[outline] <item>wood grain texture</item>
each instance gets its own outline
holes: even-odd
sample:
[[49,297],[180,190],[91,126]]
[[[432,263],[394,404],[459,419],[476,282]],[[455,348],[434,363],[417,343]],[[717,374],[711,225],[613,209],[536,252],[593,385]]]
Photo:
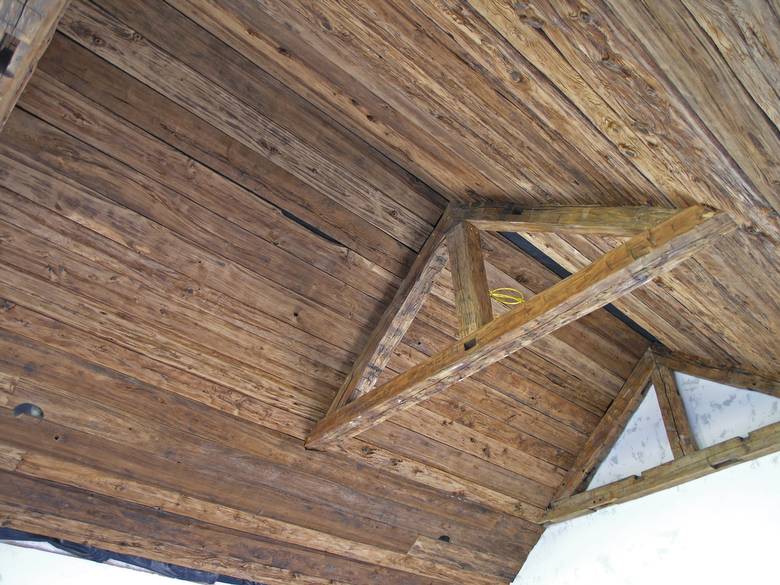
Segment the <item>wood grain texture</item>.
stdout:
[[720,364],[714,361],[676,352],[660,351],[655,354],[656,360],[670,369],[693,376],[702,378],[737,387],[764,393],[771,396],[780,397],[780,374],[763,372]]
[[460,341],[423,363],[320,421],[307,441],[308,446],[321,446],[344,437],[354,436],[388,418],[396,411],[423,400],[451,384],[466,378],[582,315],[599,308],[665,271],[670,270],[718,237],[727,234],[735,228],[728,216],[698,207],[692,207],[682,211],[649,231],[634,237],[590,266],[478,330],[469,338]]
[[394,351],[419,311],[437,276],[447,262],[449,246],[445,244],[445,237],[452,226],[449,209],[445,211],[398,288],[393,299],[385,309],[379,322],[376,326],[347,377],[339,389],[327,412],[333,412],[350,401],[368,392],[373,388]]
[[39,60],[47,49],[55,32],[58,23],[69,3],[69,0],[27,0],[23,2],[15,0],[6,0],[0,8],[1,21],[0,38],[3,42],[3,49],[12,52],[11,56],[0,78],[0,131],[1,131],[33,73]]
[[570,207],[526,208],[510,204],[502,206],[481,205],[460,208],[457,215],[482,230],[513,232],[545,232],[587,234],[596,234],[629,237],[648,229],[673,216],[676,210],[670,209],[643,207],[608,207],[592,206]]
[[446,242],[449,253],[451,274],[455,296],[455,308],[458,318],[460,337],[466,337],[492,320],[493,315],[481,245],[479,230],[471,224],[460,221],[447,235]]
[[583,447],[556,492],[555,500],[562,499],[578,492],[597,469],[623,431],[630,418],[639,406],[651,380],[655,365],[652,352],[648,350],[636,364],[632,372],[604,416]]
[[[778,262],[776,1],[597,2],[389,1],[73,0],[0,136],[0,410],[30,401],[44,408],[46,425],[21,419],[0,426],[4,467],[0,491],[2,521],[21,529],[267,583],[428,584],[512,579],[541,533],[543,513],[650,342],[605,311],[592,312],[326,453],[304,450],[304,440],[324,414],[404,281],[446,205],[494,202],[515,208],[640,208],[640,213],[700,204],[727,211],[742,228],[614,303],[674,353],[695,356],[697,371],[775,395],[780,364],[780,266]],[[380,386],[447,349],[460,339],[451,271],[445,265],[380,375]],[[531,302],[562,279],[497,233],[480,234],[488,287],[516,287]],[[578,271],[624,243],[638,227],[621,223],[624,234],[526,232],[524,236],[571,273]]]
[[653,372],[652,379],[665,428],[674,457],[679,457],[692,453],[697,448],[686,410],[674,377],[674,373],[668,368],[657,363]]
[[747,438],[738,437],[703,449],[643,472],[639,477],[631,477],[579,494],[553,502],[545,518],[548,523],[558,522],[580,516],[607,506],[632,500],[709,474],[725,468],[776,452],[780,449],[780,423],[776,423],[751,432]]

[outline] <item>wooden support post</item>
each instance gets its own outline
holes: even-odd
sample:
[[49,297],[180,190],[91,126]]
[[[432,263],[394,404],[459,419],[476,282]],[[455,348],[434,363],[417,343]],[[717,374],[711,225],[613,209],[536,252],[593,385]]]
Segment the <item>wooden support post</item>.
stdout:
[[587,440],[557,491],[555,499],[566,497],[579,491],[605,458],[641,402],[648,387],[655,366],[652,353],[649,348],[639,360],[605,414]]
[[432,233],[426,241],[405,278],[401,283],[393,299],[386,309],[371,336],[365,344],[352,369],[340,388],[329,409],[328,414],[332,413],[352,400],[372,389],[387,363],[417,314],[432,286],[435,279],[447,262],[447,248],[444,244],[444,239],[448,230],[452,227],[450,207],[447,207]]
[[309,448],[321,448],[334,441],[356,435],[390,417],[394,412],[420,402],[456,382],[468,377],[565,325],[607,304],[676,266],[720,236],[731,232],[736,226],[727,215],[698,206],[694,206],[683,210],[655,227],[632,238],[583,269],[501,316],[422,363],[401,374],[394,379],[329,414],[316,425],[307,442]]
[[701,358],[675,352],[659,351],[655,356],[657,363],[675,371],[733,386],[763,393],[780,398],[780,373],[762,372],[741,368],[726,366]]
[[629,237],[651,228],[661,222],[674,216],[679,210],[654,207],[611,207],[589,206],[564,206],[524,209],[512,204],[505,205],[461,206],[455,212],[458,219],[465,221],[482,230],[516,232],[552,232],[586,234],[594,234]]
[[4,0],[0,5],[0,25],[2,29],[0,39],[0,129],[1,131],[39,61],[51,41],[58,23],[70,0]]
[[752,432],[746,439],[739,437],[694,452],[646,471],[639,477],[632,476],[598,488],[557,500],[552,504],[545,518],[545,524],[558,522],[587,514],[607,506],[628,501],[678,485],[709,474],[719,470],[769,454],[780,451],[780,423],[776,423]]
[[669,441],[674,457],[678,458],[691,453],[697,449],[685,408],[672,371],[663,365],[656,364],[652,377],[652,381],[656,394]]
[[466,337],[492,320],[492,309],[480,239],[479,230],[472,225],[462,222],[455,225],[446,238],[449,254],[453,286],[455,293],[455,304],[458,317],[460,337]]

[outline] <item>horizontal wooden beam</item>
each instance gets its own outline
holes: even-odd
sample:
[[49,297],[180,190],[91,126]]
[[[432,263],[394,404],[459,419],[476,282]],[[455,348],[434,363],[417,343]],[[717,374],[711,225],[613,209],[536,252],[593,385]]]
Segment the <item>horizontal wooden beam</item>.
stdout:
[[0,131],[3,128],[34,70],[53,37],[57,25],[70,0],[3,0],[0,4],[0,41],[1,45],[0,50],[0,88]]
[[704,476],[719,470],[769,454],[780,451],[780,423],[776,423],[754,431],[746,438],[738,437],[689,454],[646,471],[639,477],[634,476],[585,492],[555,501],[551,506],[545,518],[547,524],[575,518],[608,506],[636,499]]
[[397,346],[400,342],[420,309],[436,278],[447,262],[448,252],[444,241],[447,231],[452,227],[451,212],[449,206],[444,212],[433,231],[418,254],[409,271],[399,286],[392,301],[387,307],[331,404],[328,413],[334,412],[345,404],[372,389]]
[[696,357],[681,353],[665,351],[657,351],[655,355],[657,362],[674,371],[740,388],[751,390],[780,398],[780,373],[764,372],[743,368],[722,365],[704,358]]
[[555,232],[575,234],[594,234],[629,237],[651,228],[675,215],[678,210],[664,208],[641,206],[612,207],[594,206],[567,206],[532,208],[525,209],[513,204],[508,205],[470,206],[461,206],[456,211],[456,218],[470,223],[481,230],[516,232]]
[[718,237],[732,231],[736,226],[727,215],[698,206],[694,206],[681,211],[657,226],[630,239],[577,273],[567,278],[477,330],[472,336],[462,339],[423,362],[354,401],[329,414],[316,425],[307,442],[309,448],[321,448],[334,441],[356,435],[390,417],[394,412],[417,403],[456,382],[468,377],[565,325],[607,304],[676,266]]
[[576,493],[594,472],[605,458],[640,404],[650,381],[655,365],[652,352],[649,348],[636,364],[600,422],[590,435],[557,491],[555,498],[559,499]]

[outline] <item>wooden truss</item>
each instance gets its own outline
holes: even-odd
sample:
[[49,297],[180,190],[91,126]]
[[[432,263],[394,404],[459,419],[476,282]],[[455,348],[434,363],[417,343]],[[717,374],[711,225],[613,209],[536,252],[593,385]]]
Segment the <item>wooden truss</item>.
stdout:
[[4,125],[31,76],[39,60],[49,45],[60,19],[70,0],[4,0],[0,5],[0,131]]
[[[746,438],[739,437],[699,450],[691,432],[687,415],[674,378],[673,370],[734,386],[761,392],[780,398],[780,378],[768,374],[720,365],[703,359],[651,348],[639,360],[603,418],[591,434],[560,486],[543,522],[547,524],[577,517],[613,504],[624,502],[692,480],[730,466],[780,450],[780,422],[754,431]],[[610,451],[640,403],[651,383],[655,388],[662,417],[673,455],[673,460],[634,476],[587,491],[581,491]]]
[[[306,442],[307,448],[321,448],[360,433],[412,405],[481,370],[575,320],[619,298],[675,266],[736,227],[727,215],[698,205],[679,210],[644,207],[551,207],[525,210],[514,206],[485,205],[477,207],[449,206],[425,244],[335,398],[326,416],[316,425]],[[492,314],[478,229],[523,232],[550,232],[630,236],[628,240],[575,274],[494,319]],[[461,337],[454,344],[379,387],[373,388],[391,355],[415,317],[449,254]]]

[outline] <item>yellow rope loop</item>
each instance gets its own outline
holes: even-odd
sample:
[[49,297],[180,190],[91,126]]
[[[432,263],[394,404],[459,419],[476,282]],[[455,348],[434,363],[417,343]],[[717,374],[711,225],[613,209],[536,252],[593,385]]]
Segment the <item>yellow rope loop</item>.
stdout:
[[521,304],[525,302],[522,292],[516,289],[508,287],[503,287],[490,290],[489,293],[489,297],[505,306],[512,306]]

